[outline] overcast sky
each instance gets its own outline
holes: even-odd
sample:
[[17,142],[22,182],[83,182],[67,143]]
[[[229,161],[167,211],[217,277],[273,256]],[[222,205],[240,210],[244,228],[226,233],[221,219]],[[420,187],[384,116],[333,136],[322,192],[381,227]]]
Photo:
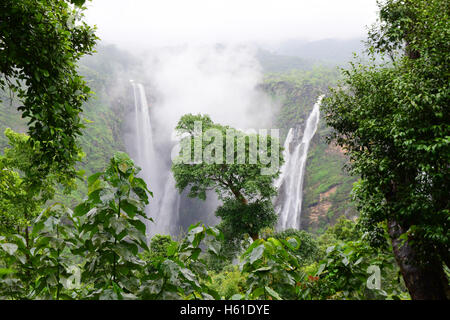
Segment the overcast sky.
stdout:
[[157,0],[94,0],[88,3],[86,19],[89,23],[98,25],[98,34],[104,41],[125,45],[147,45],[154,46],[192,42],[263,42],[276,43],[288,39],[302,39],[315,40],[327,38],[348,38],[363,37],[367,34],[365,27],[375,22],[377,9],[375,0]]

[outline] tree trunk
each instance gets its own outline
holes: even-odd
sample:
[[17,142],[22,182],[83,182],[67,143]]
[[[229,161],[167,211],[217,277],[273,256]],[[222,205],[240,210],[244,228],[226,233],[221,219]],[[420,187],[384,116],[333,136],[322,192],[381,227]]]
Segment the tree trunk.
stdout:
[[[238,200],[244,205],[248,205],[248,200],[244,197],[240,191],[233,188],[231,190],[235,196],[237,200]],[[254,241],[260,238],[258,233],[249,233],[250,236],[253,240]]]
[[408,230],[401,226],[394,220],[388,220],[388,232],[391,238],[394,255],[403,277],[406,286],[413,300],[445,300],[450,299],[448,280],[444,272],[442,263],[430,253],[429,260],[425,263],[419,259],[416,251],[411,245],[407,239],[404,243],[399,237]]
[[257,241],[255,240],[259,239],[259,234],[257,233],[253,233],[249,234],[253,241]]
[[248,204],[248,200],[244,197],[240,191],[233,188],[231,188],[232,193],[235,195],[236,199],[240,201],[242,204],[246,205]]

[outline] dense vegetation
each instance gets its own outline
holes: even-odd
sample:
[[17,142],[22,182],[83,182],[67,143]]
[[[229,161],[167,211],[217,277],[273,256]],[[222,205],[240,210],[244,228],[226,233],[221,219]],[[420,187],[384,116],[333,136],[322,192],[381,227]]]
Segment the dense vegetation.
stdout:
[[70,2],[80,5],[85,1],[2,1],[0,8],[0,90],[10,90],[19,97],[21,104],[18,109],[28,121],[29,143],[36,148],[32,164],[44,176],[54,171],[59,171],[61,183],[76,176],[74,165],[79,159],[79,146],[76,139],[81,135],[82,124],[80,116],[83,103],[89,97],[90,89],[82,78],[77,72],[76,63],[81,56],[92,53],[96,38],[92,28],[81,21],[76,9]]
[[[110,93],[108,88],[116,87],[114,70],[123,70],[136,62],[111,47],[100,47],[101,54],[77,64],[82,55],[91,53],[96,37],[88,25],[71,23],[85,1],[41,0],[3,1],[0,8],[0,86],[12,89],[13,96],[1,93],[0,128],[6,134],[0,140],[0,299],[287,299],[298,300],[333,299],[448,299],[448,157],[449,153],[448,96],[448,3],[444,1],[388,1],[380,5],[380,23],[369,34],[372,54],[387,53],[392,61],[380,65],[375,57],[369,65],[356,63],[342,73],[341,84],[328,92],[328,87],[335,85],[340,75],[328,67],[308,66],[303,61],[284,59],[278,67],[270,54],[264,54],[271,72],[260,86],[281,105],[274,121],[283,130],[282,141],[288,128],[303,125],[318,95],[327,92],[324,112],[328,126],[322,122],[311,146],[305,183],[306,230],[274,230],[276,219],[271,199],[276,193],[273,183],[279,172],[260,174],[268,166],[259,159],[253,164],[202,163],[198,164],[174,163],[172,169],[179,191],[186,190],[191,197],[206,198],[206,190],[214,190],[222,202],[215,212],[222,222],[215,227],[197,222],[176,238],[166,235],[147,236],[153,226],[144,209],[154,199],[151,189],[139,175],[140,170],[124,151],[120,131],[125,102]],[[208,116],[187,114],[180,119],[177,130],[189,135],[188,147],[192,152],[197,136],[193,122],[201,121],[203,130],[213,129],[220,133],[230,130],[238,137],[242,132],[211,121]],[[207,150],[212,158],[228,156],[224,144],[214,148],[217,137],[210,136],[207,144],[201,139],[201,151]],[[254,135],[256,140],[279,146],[278,139]],[[317,207],[327,202],[316,223],[312,223]],[[351,186],[356,181],[353,190],[357,208],[348,203]],[[329,146],[323,139],[326,135],[334,140]],[[18,118],[19,114],[32,121],[27,124]],[[237,157],[237,142],[231,153]],[[340,169],[345,165],[350,169],[347,174]],[[81,132],[83,117],[87,128]],[[93,89],[97,95],[87,100]]]
[[449,115],[449,50],[450,26],[448,1],[390,1],[385,3],[380,12],[380,24],[369,33],[372,54],[377,53],[389,55],[391,61],[377,64],[374,57],[369,65],[355,64],[345,72],[343,82],[325,102],[328,124],[334,129],[332,136],[350,157],[350,170],[361,177],[355,191],[362,223],[376,244],[379,234],[387,230],[391,240],[395,256],[410,294],[414,299],[444,299],[450,297],[450,289],[445,269],[449,267],[449,177],[448,173],[450,156],[449,141],[450,134]]

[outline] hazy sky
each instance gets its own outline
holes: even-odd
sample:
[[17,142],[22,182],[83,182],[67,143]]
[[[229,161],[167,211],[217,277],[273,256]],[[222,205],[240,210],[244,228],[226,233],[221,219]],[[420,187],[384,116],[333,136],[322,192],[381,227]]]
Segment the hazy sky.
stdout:
[[362,37],[366,35],[365,27],[375,22],[377,9],[375,0],[157,0],[94,0],[88,4],[86,19],[89,23],[98,25],[98,34],[104,41],[125,45],[146,45],[154,46],[192,42],[264,42],[275,43],[294,38],[313,40],[328,38],[347,38]]

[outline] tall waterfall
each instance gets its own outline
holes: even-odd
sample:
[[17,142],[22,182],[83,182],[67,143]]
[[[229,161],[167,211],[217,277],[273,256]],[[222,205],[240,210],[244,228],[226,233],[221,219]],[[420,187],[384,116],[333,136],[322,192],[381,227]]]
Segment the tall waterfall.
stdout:
[[142,84],[131,81],[133,87],[134,97],[134,114],[132,118],[132,130],[128,148],[131,156],[138,166],[142,168],[140,175],[145,181],[150,189],[153,193],[153,198],[149,199],[150,203],[146,209],[147,216],[153,218],[154,222],[148,225],[148,233],[151,236],[157,233],[164,234],[171,233],[175,220],[178,215],[179,200],[180,198],[175,186],[175,182],[171,172],[163,169],[164,165],[164,161],[162,155],[156,153],[152,125],[150,115],[150,110],[147,101],[144,87]]
[[151,171],[149,168],[155,161],[155,154],[152,129],[149,110],[144,88],[142,84],[132,81],[134,96],[134,113],[133,136],[133,147],[130,153],[137,165],[143,169],[141,174],[146,183],[150,184],[152,176]]
[[275,209],[279,217],[278,224],[278,228],[282,230],[290,228],[300,229],[300,220],[302,207],[303,189],[303,183],[308,151],[310,143],[317,129],[320,113],[320,106],[323,96],[320,96],[313,108],[306,122],[302,138],[299,143],[299,129],[290,129],[286,138],[284,146],[284,156],[285,162],[282,167],[280,176],[274,184],[279,191],[279,195],[275,200]]
[[158,215],[159,223],[157,223],[160,228],[164,233],[174,234],[178,231],[175,229],[175,220],[178,214],[180,205],[180,195],[176,189],[175,184],[175,180],[173,176],[172,172],[168,172],[167,179],[164,189],[163,197],[160,203]]

